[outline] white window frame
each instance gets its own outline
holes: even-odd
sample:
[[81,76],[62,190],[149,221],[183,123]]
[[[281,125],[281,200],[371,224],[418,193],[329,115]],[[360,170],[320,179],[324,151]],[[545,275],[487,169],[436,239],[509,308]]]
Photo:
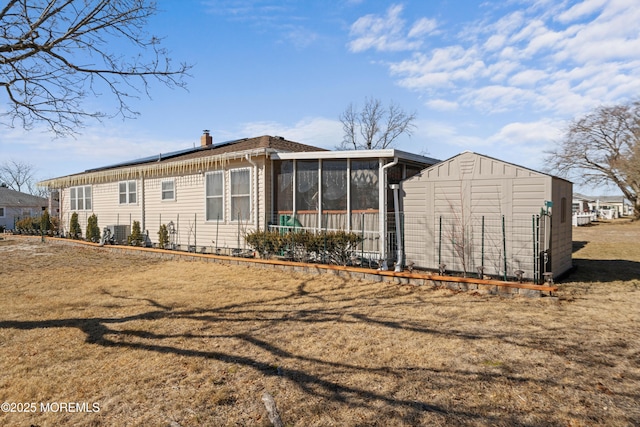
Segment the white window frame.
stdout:
[[[137,195],[137,180],[130,180],[128,181],[120,181],[118,184],[118,200],[120,205],[130,204],[132,205],[136,205],[138,200]],[[126,186],[125,187],[125,191],[122,191],[122,185]],[[123,202],[121,196],[125,195],[125,199]],[[134,187],[132,192],[132,183]]]
[[6,212],[6,208],[4,206],[0,206],[0,218],[5,218]]
[[[240,221],[250,221],[252,218],[253,209],[252,202],[252,193],[253,187],[252,172],[252,168],[246,167],[236,168],[229,170],[229,178],[230,188],[229,193],[231,213],[232,218],[230,218],[232,222],[238,222],[237,216],[233,210],[234,202],[234,198],[243,198],[247,197],[249,201],[249,210],[246,216],[240,219]],[[233,194],[233,179],[234,173],[242,172],[247,170],[249,173],[249,186],[248,193],[237,194]]]
[[[175,201],[176,199],[176,186],[174,178],[169,180],[162,180],[161,183],[161,201],[166,202]],[[164,187],[165,183],[171,183],[172,185],[171,191],[172,197],[170,198],[165,198],[165,192],[167,192],[170,190],[165,190]]]
[[[70,210],[75,211],[92,211],[92,189],[91,185],[86,185],[84,186],[80,186],[70,187]],[[82,206],[80,209],[80,202],[81,202]],[[80,197],[79,193],[83,193]]]
[[[207,199],[213,198],[220,199],[222,203],[221,208],[221,215],[219,219],[221,221],[225,221],[225,175],[224,170],[217,170],[205,174],[205,187],[204,191],[205,201],[205,220],[209,222],[213,222],[218,221],[218,218],[209,218],[208,206]],[[222,182],[221,188],[223,193],[219,195],[209,196],[207,190],[208,182],[208,177],[212,175],[220,175]]]

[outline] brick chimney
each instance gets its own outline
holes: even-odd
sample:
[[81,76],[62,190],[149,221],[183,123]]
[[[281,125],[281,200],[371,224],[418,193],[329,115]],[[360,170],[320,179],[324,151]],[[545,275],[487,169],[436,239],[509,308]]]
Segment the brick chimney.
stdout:
[[209,132],[211,132],[209,130],[205,130],[204,129],[203,134],[201,137],[201,147],[211,146],[213,141],[213,139]]

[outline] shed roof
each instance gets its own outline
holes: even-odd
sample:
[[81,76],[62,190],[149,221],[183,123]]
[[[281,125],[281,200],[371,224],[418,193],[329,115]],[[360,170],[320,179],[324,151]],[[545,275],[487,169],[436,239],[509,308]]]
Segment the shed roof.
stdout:
[[[512,168],[517,175],[517,170],[525,172],[534,176],[547,176],[551,178],[558,179],[568,182],[571,182],[561,177],[552,175],[529,168],[489,156],[471,151],[465,151],[426,168],[421,173],[439,168],[449,163],[459,160],[462,175],[469,176],[473,171],[474,164],[467,162],[475,158],[483,158],[499,164],[506,165]],[[411,177],[406,180],[412,179]]]

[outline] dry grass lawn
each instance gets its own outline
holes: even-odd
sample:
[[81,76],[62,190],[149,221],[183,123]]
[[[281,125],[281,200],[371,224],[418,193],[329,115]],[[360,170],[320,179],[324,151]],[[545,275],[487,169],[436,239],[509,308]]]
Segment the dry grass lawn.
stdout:
[[[576,272],[560,285],[559,298],[513,299],[407,286],[350,281],[338,277],[289,274],[266,269],[145,258],[139,254],[119,255],[92,248],[77,248],[17,239],[0,241],[0,402],[16,403],[8,409],[25,409],[25,403],[36,403],[35,413],[0,412],[2,426],[266,426],[270,425],[261,397],[266,390],[274,397],[286,426],[464,425],[475,426],[627,426],[640,425],[640,223],[603,223],[574,230]],[[83,412],[43,412],[40,403],[78,402]]]

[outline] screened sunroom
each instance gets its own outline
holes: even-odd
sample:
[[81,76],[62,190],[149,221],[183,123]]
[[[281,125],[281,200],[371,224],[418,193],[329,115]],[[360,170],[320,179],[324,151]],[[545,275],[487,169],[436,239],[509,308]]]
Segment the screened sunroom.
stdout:
[[414,175],[423,169],[438,162],[434,159],[393,149],[379,150],[279,153],[272,154],[273,168],[272,181],[273,185],[271,226],[288,229],[301,228],[317,231],[345,230],[361,234],[364,239],[363,250],[372,256],[383,258],[392,257],[395,231],[394,214],[395,210],[393,193],[389,186]]

